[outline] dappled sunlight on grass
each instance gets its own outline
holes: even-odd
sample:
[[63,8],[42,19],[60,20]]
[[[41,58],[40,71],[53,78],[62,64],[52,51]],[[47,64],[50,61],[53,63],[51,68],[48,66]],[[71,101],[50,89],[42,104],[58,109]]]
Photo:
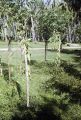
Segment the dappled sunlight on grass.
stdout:
[[[0,76],[0,82],[1,80],[0,89],[0,116],[4,115],[3,116],[3,120],[5,118],[12,120],[62,120],[67,120],[66,117],[67,116],[69,120],[74,120],[74,118],[75,118],[79,120],[81,119],[80,111],[81,113],[81,64],[80,59],[81,55],[79,50],[74,51],[74,50],[69,51],[67,50],[62,51],[61,54],[60,62],[59,67],[55,62],[57,57],[57,51],[52,50],[48,49],[47,52],[47,61],[44,60],[44,49],[40,49],[36,50],[32,50],[30,51],[31,55],[30,70],[31,75],[30,80],[30,106],[28,109],[26,106],[26,83],[25,70],[24,53],[21,58],[21,56],[20,51],[12,52],[11,56],[10,57],[9,63],[13,68],[11,79],[16,81],[20,84],[21,88],[21,96],[19,97],[16,87],[15,89],[12,84],[7,82],[9,76],[8,75],[8,69],[7,72],[7,77],[6,75],[6,71],[3,71],[3,76]],[[8,52],[0,52],[1,63],[3,67],[8,67]],[[12,94],[14,90],[15,92],[12,98]],[[76,116],[74,113],[76,108]],[[39,44],[42,45],[42,43]]]

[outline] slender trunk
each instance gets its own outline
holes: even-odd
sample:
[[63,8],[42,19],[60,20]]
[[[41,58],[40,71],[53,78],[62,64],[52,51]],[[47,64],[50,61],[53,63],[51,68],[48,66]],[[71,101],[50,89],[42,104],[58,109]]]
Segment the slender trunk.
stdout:
[[61,49],[61,44],[62,46],[61,39],[59,36],[59,47],[58,51],[60,55]]
[[0,74],[2,77],[3,72],[1,64],[1,57],[0,59]]
[[1,64],[0,65],[0,74],[2,77],[3,73],[3,72]]
[[75,24],[77,23],[74,23],[73,35],[73,41],[75,41],[77,37],[76,34],[76,29],[79,27]]
[[7,31],[8,26],[7,21],[7,17],[6,19],[4,15],[4,23],[3,27],[4,35],[5,42],[7,42],[7,38],[8,30]]
[[32,35],[32,40],[35,41],[36,41],[36,36],[35,29],[35,25],[32,15],[31,16],[31,21],[32,25],[31,29]]
[[66,40],[67,38],[67,44],[69,42],[69,38],[67,33]]
[[7,39],[7,28],[4,28],[4,36],[5,42],[9,41]]
[[20,52],[21,58],[20,69],[20,73],[22,76],[22,68],[24,67],[22,67],[23,55],[23,50],[21,46],[20,48]]
[[9,75],[9,83],[11,80],[11,67],[12,66],[8,65]]
[[26,51],[26,46],[25,48],[25,63],[26,75],[26,90],[27,102],[27,107],[29,107],[29,81],[28,68],[28,64]]
[[47,59],[47,50],[48,44],[47,40],[45,40],[45,62]]
[[24,22],[25,30],[25,37],[27,40],[27,29],[26,20],[26,18]]
[[71,26],[69,24],[69,39],[70,43],[72,43],[71,36]]
[[54,0],[53,1],[52,7],[55,7],[56,3],[56,1]]
[[3,25],[1,29],[2,33],[2,38],[4,41],[4,29]]
[[13,27],[14,37],[16,41],[17,39],[17,26],[16,22],[13,22]]
[[11,40],[12,39],[8,38],[8,48],[9,54],[11,51]]
[[1,67],[0,69],[0,71],[1,77],[3,75],[3,71]]
[[58,68],[60,65],[60,61],[61,49],[62,46],[60,34],[59,37],[59,43],[57,56],[57,64]]
[[7,60],[8,66],[8,70],[9,80],[9,84],[11,80],[11,68],[10,64],[11,56],[10,49],[8,52],[8,62]]

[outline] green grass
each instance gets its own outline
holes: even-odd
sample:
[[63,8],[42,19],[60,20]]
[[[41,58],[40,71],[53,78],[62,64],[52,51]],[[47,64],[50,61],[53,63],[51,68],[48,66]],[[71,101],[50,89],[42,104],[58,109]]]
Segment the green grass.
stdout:
[[[1,41],[0,42],[0,48],[7,48],[8,47],[8,43]],[[14,47],[19,47],[19,42],[12,42],[11,45],[12,49]]]
[[[45,63],[44,58],[44,50],[40,49],[42,50],[32,50],[30,51],[31,55],[31,62],[30,67],[31,72],[30,89],[30,109],[26,109],[26,83],[25,70],[24,59],[24,55],[23,55],[21,60],[21,53],[17,51],[12,53],[10,57],[9,63],[14,66],[13,67],[13,72],[12,79],[18,82],[21,86],[22,91],[20,99],[16,88],[14,88],[15,92],[15,94],[12,98],[11,94],[12,96],[13,85],[7,83],[7,82],[4,76],[0,77],[0,114],[1,118],[0,120],[15,120],[10,117],[14,116],[16,120],[17,119],[19,120],[22,118],[23,120],[25,119],[30,120],[30,116],[32,120],[36,120],[35,117],[38,117],[38,120],[48,120],[48,118],[47,117],[51,118],[49,120],[60,120],[60,118],[63,120],[81,120],[81,114],[80,116],[81,110],[81,104],[80,106],[81,94],[80,90],[81,86],[81,79],[80,77],[81,73],[80,50],[67,50],[62,52],[61,55],[62,64],[60,69],[57,67],[54,62],[55,61],[57,57],[57,53],[52,50],[47,50],[47,60]],[[2,63],[8,64],[8,52],[0,52],[0,58],[1,56]],[[44,43],[30,43],[32,47],[44,47]],[[12,46],[17,47],[17,46],[14,42]],[[22,68],[20,71],[20,67],[22,61]],[[4,46],[3,44],[2,47]]]
[[[29,45],[30,48],[44,48],[45,47],[45,43],[43,42],[30,42]],[[8,43],[1,41],[0,42],[0,48],[7,48],[8,47]],[[17,42],[12,41],[11,44],[12,49],[14,47],[19,47],[21,45],[19,44],[21,43]],[[54,43],[51,42],[51,44],[49,41],[48,46],[50,48],[54,48]]]

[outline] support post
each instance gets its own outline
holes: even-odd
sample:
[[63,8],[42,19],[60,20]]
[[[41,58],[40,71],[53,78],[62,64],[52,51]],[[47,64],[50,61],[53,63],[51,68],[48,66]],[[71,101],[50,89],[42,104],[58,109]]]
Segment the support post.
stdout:
[[26,91],[27,103],[27,107],[29,107],[29,81],[28,68],[28,62],[27,58],[28,60],[26,52],[26,46],[24,46],[25,59],[25,66],[26,78]]

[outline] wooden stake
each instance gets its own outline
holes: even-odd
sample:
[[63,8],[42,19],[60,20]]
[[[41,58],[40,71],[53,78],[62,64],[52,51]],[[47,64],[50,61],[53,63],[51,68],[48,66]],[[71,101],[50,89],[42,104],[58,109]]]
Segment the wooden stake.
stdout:
[[1,77],[3,75],[3,71],[1,67],[0,69],[0,71]]
[[25,52],[24,50],[25,56],[25,68],[26,72],[25,70],[26,74],[26,90],[27,102],[27,107],[29,107],[29,81],[28,68],[28,64],[26,51],[26,47],[24,45],[25,49],[24,47]]
[[10,65],[8,66],[9,70],[9,83],[11,79],[11,70]]
[[0,73],[2,77],[3,73],[1,72],[3,72],[1,64],[1,57],[0,60]]

